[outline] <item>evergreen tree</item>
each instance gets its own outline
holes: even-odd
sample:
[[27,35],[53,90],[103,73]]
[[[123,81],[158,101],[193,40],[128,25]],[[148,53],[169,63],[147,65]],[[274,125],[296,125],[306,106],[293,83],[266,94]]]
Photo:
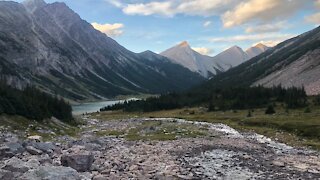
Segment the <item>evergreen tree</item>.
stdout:
[[266,114],[275,114],[276,113],[274,109],[273,105],[269,105],[266,110],[265,113]]

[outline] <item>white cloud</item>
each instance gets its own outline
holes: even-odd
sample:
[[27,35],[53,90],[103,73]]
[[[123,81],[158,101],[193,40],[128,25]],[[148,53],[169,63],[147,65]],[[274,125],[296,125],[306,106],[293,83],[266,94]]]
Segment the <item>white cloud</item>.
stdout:
[[[252,22],[255,24],[262,24],[279,20],[282,20],[295,14],[295,13],[313,3],[312,1],[296,0],[153,0],[149,1],[135,0],[131,1],[127,0],[106,0],[123,10],[123,12],[129,15],[142,15],[146,16],[153,15],[158,15],[168,17],[172,17],[178,14],[181,14],[193,16],[202,16],[206,17],[211,16],[221,16],[225,28],[226,27],[232,27],[245,24]],[[316,4],[320,4],[319,0],[316,0]]]
[[203,27],[208,27],[213,23],[210,21],[206,21],[205,23],[204,21]]
[[320,13],[316,13],[312,15],[306,17],[305,20],[310,23],[312,23],[318,25],[320,24]]
[[110,24],[100,24],[95,22],[91,24],[93,27],[101,32],[106,34],[107,35],[112,37],[116,37],[122,35],[123,33],[123,29],[124,25],[120,23]]
[[275,44],[286,40],[296,36],[297,35],[291,34],[272,33],[260,33],[262,34],[243,35],[232,36],[213,38],[209,38],[209,41],[215,43],[231,43],[236,44],[239,42],[247,41],[258,42],[266,42],[266,46],[268,43],[271,47],[271,44]]
[[134,15],[146,15],[144,16],[150,15],[157,14],[165,16],[171,16],[175,14],[171,8],[172,5],[171,2],[150,2],[152,3],[142,4],[144,3],[136,4],[128,4],[124,9],[123,7],[123,11],[125,14]]
[[262,23],[274,21],[274,20],[286,18],[292,15],[305,6],[308,2],[301,0],[247,0],[237,5],[234,9],[233,9],[223,14],[222,19],[225,28],[227,28],[248,23],[249,22],[258,22]]
[[316,6],[316,7],[320,8],[320,0],[316,0],[315,4]]
[[240,2],[240,0],[165,0],[163,1],[153,1],[146,3],[136,3],[128,4],[122,9],[124,13],[131,15],[145,15],[143,16],[152,15],[159,15],[164,16],[171,17],[177,14],[194,15],[203,16],[207,16],[218,15],[224,12],[228,9],[234,6],[236,2]]
[[213,53],[214,51],[212,49],[204,47],[192,47],[193,50],[201,54],[205,55],[209,55]]
[[123,7],[123,3],[119,0],[104,0],[107,2],[111,4],[116,7],[121,8]]
[[[308,23],[312,23],[318,25],[320,24],[320,12],[313,14],[305,17],[305,19]],[[316,0],[315,3],[315,7],[319,9],[320,9],[320,0]]]
[[286,22],[282,21],[280,22],[270,24],[266,24],[251,26],[246,28],[245,32],[248,33],[259,33],[272,32],[276,32],[282,30],[287,27],[288,27],[288,24]]

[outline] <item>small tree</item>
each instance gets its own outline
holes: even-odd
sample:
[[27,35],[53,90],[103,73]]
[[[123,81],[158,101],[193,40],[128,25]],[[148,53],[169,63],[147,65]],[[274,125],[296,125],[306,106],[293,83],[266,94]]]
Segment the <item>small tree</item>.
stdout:
[[275,114],[276,113],[273,106],[271,105],[269,105],[265,112],[265,114]]
[[250,111],[249,109],[247,116],[248,117],[252,117],[251,109]]
[[311,113],[311,111],[310,107],[307,107],[304,112],[305,113]]

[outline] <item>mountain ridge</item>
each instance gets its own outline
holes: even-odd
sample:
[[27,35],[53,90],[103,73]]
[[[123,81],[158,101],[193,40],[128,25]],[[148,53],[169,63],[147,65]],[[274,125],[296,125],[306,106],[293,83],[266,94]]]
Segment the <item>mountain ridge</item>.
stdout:
[[172,60],[173,63],[179,64],[185,67],[194,72],[198,73],[204,77],[209,78],[219,73],[226,71],[231,68],[235,67],[251,58],[256,56],[268,49],[268,47],[258,43],[257,47],[253,47],[249,49],[250,55],[245,51],[241,48],[237,46],[233,46],[220,53],[213,57],[201,54],[192,49],[187,41],[184,41],[160,53],[162,55]]
[[[29,84],[33,84],[42,90],[51,94],[58,94],[64,97],[75,100],[82,100],[108,98],[123,94],[150,93],[162,93],[170,91],[178,91],[186,89],[191,86],[202,82],[204,79],[198,75],[190,71],[171,62],[164,57],[158,55],[156,59],[160,62],[151,61],[142,55],[134,53],[128,50],[109,37],[93,28],[91,24],[81,19],[81,17],[73,11],[64,3],[59,3],[43,4],[41,0],[30,0],[23,3],[7,2],[0,2],[0,50],[0,72],[12,85],[20,88]],[[176,77],[177,72],[182,75]]]

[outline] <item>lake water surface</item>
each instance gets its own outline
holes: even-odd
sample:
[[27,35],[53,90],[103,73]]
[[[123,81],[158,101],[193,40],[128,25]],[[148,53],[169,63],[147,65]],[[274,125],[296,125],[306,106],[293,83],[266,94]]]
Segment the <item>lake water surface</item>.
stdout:
[[[101,108],[112,105],[119,103],[122,103],[126,100],[111,100],[107,101],[103,101],[95,102],[84,103],[77,105],[73,105],[72,107],[74,116],[75,115],[79,115],[85,113],[91,113],[99,111]],[[139,99],[133,98],[131,99],[127,99],[127,101],[137,100]]]

